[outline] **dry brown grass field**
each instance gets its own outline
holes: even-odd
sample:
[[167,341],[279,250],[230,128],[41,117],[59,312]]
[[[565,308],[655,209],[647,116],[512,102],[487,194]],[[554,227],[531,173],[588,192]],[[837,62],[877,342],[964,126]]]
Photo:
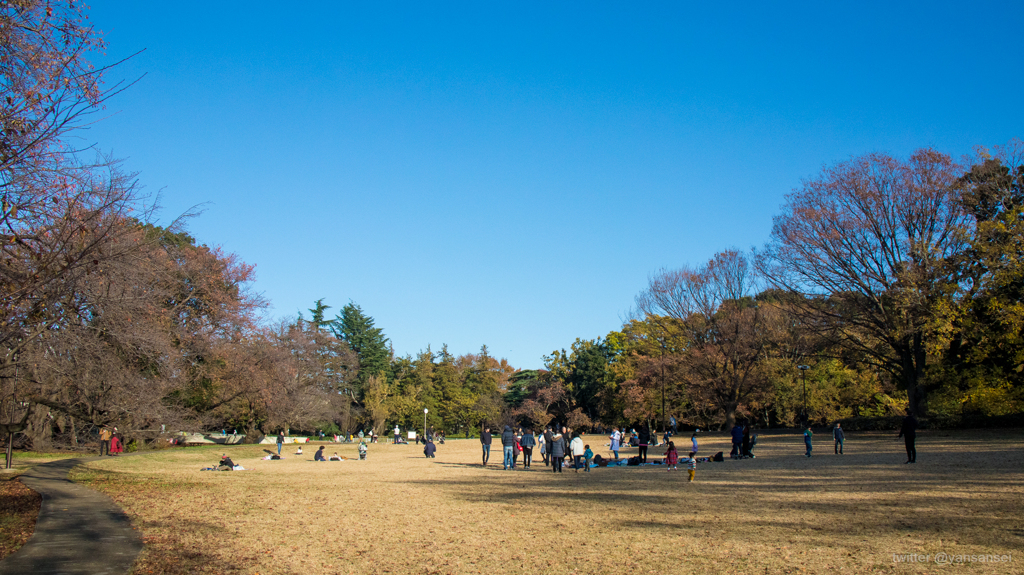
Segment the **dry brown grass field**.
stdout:
[[[500,446],[496,445],[488,468],[482,468],[477,440],[451,440],[439,447],[436,459],[424,459],[418,445],[371,444],[368,461],[314,463],[309,445],[304,456],[291,456],[294,446],[286,446],[282,461],[261,461],[264,445],[229,448],[229,454],[247,471],[210,473],[199,468],[215,463],[224,449],[180,449],[94,462],[73,472],[74,478],[111,495],[125,509],[148,542],[134,573],[334,574],[339,573],[653,573],[1024,573],[1024,431],[926,431],[920,435],[918,464],[906,465],[902,442],[892,433],[848,433],[845,456],[833,455],[830,434],[820,433],[813,458],[804,458],[802,438],[794,433],[762,435],[756,459],[700,464],[694,484],[686,481],[686,471],[669,472],[658,466],[595,469],[590,473],[551,473],[538,458],[531,471],[502,471]],[[728,450],[728,438],[720,435],[701,438],[701,455]],[[356,445],[328,445],[325,452],[356,458]],[[1008,562],[984,563],[957,555],[1012,556]],[[595,453],[607,454],[605,439],[588,436]],[[894,562],[894,555],[925,555],[916,563]],[[942,553],[966,563],[944,566]]]

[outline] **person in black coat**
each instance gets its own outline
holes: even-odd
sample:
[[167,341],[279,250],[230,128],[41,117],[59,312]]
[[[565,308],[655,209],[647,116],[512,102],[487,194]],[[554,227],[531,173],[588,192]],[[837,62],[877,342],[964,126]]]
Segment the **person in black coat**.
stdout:
[[566,454],[566,444],[564,436],[561,433],[553,432],[550,453],[553,472],[562,473],[562,468],[563,460]]
[[552,429],[549,425],[545,430],[543,435],[543,439],[545,443],[544,450],[543,458],[545,466],[550,466],[552,444],[553,434]]
[[911,410],[907,409],[907,415],[903,420],[900,432],[897,438],[903,437],[905,441],[905,445],[908,459],[905,464],[916,463],[916,432],[918,423]]
[[532,450],[536,443],[532,430],[528,428],[524,433],[520,441],[523,452],[523,459],[524,469],[530,469],[532,461]]
[[480,440],[482,447],[483,462],[482,465],[486,466],[488,462],[492,438],[489,427],[485,427],[483,432],[481,433]]
[[501,438],[503,449],[503,469],[508,470],[512,470],[514,465],[513,458],[515,439],[515,435],[510,426],[506,425],[502,433]]
[[427,458],[435,458],[436,446],[433,442],[430,437],[427,437],[425,442],[424,453]]
[[638,435],[638,440],[640,463],[647,463],[647,452],[651,437],[650,432],[646,425],[640,427]]
[[324,446],[321,445],[315,454],[314,459],[314,461],[326,461],[326,459],[323,454],[324,450]]

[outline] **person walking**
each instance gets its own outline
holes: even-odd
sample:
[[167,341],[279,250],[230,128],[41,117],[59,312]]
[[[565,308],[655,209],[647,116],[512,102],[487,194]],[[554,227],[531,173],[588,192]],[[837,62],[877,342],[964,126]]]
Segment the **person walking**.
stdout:
[[527,428],[524,433],[520,441],[523,452],[523,461],[524,469],[528,470],[531,468],[533,447],[537,444],[531,428]]
[[278,454],[280,456],[283,446],[285,439],[285,435],[283,430],[280,431],[276,441]]
[[506,425],[502,433],[501,438],[504,456],[503,463],[503,470],[509,470],[513,468],[513,454],[514,450],[515,436],[510,426]]
[[638,442],[640,463],[647,463],[647,452],[651,437],[650,432],[647,426],[643,425],[640,429],[638,436]]
[[618,452],[621,446],[622,438],[622,434],[616,426],[612,431],[610,438],[610,448],[613,453],[615,460],[619,460],[619,456]]
[[561,432],[553,431],[550,451],[551,465],[554,473],[562,473],[562,466],[566,451],[566,442]]
[[844,431],[841,427],[841,424],[837,422],[834,427],[833,434],[835,445],[835,454],[843,454],[843,446],[845,437],[844,435]]
[[482,448],[482,466],[486,467],[489,459],[490,449],[492,442],[492,438],[489,427],[485,427],[480,436],[480,440]]
[[698,429],[693,432],[691,439],[692,447],[692,451],[695,455],[698,451],[698,448],[697,431],[699,431],[699,429]]
[[918,425],[917,419],[913,416],[911,409],[906,410],[907,415],[903,420],[900,432],[897,438],[897,440],[901,437],[905,439],[905,444],[908,460],[904,463],[916,463],[916,432]]
[[99,434],[100,442],[100,456],[106,455],[110,455],[110,446],[112,435],[113,435],[109,427],[103,426]]
[[116,456],[123,452],[123,441],[122,437],[119,433],[117,427],[114,427],[112,432],[108,454]]
[[809,425],[805,429],[803,436],[806,448],[806,457],[811,457],[812,451],[812,440],[813,434]]

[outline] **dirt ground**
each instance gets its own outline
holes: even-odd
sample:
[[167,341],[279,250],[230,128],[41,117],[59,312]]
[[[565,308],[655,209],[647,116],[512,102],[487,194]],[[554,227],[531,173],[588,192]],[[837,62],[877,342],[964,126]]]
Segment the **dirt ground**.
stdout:
[[[919,462],[910,466],[894,433],[847,433],[845,456],[834,455],[830,434],[819,433],[813,457],[806,459],[801,436],[793,433],[762,435],[754,459],[700,464],[695,483],[687,483],[686,473],[657,466],[611,468],[555,475],[538,460],[531,471],[502,471],[500,446],[495,444],[489,467],[481,468],[478,440],[451,440],[438,448],[436,459],[425,459],[417,445],[371,444],[368,461],[315,463],[310,445],[300,457],[287,445],[283,461],[261,461],[264,446],[231,447],[227,453],[247,471],[211,472],[199,469],[216,462],[225,448],[190,448],[100,461],[74,471],[73,477],[113,496],[144,533],[147,545],[134,573],[334,574],[339,573],[753,573],[1024,573],[1024,430],[927,431],[918,436]],[[730,450],[727,436],[701,437],[701,456]],[[356,458],[356,445],[327,445],[326,452]],[[608,454],[605,438],[585,437],[596,453]]]

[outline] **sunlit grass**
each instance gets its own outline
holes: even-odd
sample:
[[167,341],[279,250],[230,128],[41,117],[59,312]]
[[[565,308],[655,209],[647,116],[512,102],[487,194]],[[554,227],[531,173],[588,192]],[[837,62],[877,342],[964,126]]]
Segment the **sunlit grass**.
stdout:
[[[188,448],[96,462],[74,473],[76,479],[112,495],[146,536],[147,546],[136,570],[140,573],[704,573],[931,573],[936,564],[894,564],[892,553],[1015,553],[1024,541],[1018,520],[1024,510],[1024,456],[1021,431],[961,432],[926,432],[920,439],[919,463],[908,466],[895,434],[848,434],[847,456],[832,455],[831,441],[818,441],[814,458],[804,458],[802,440],[797,434],[762,436],[757,459],[699,465],[696,483],[687,483],[685,471],[669,472],[661,467],[595,469],[590,473],[553,474],[538,461],[531,472],[500,470],[501,448],[496,446],[488,469],[481,468],[476,440],[449,441],[432,461],[424,458],[418,446],[371,445],[368,461],[356,461],[356,445],[327,445],[327,455],[336,451],[354,461],[314,463],[313,448],[297,458],[289,444],[280,462],[258,459],[274,446]],[[249,470],[238,472],[207,472],[198,469],[215,464],[223,451]],[[1021,573],[1024,556],[1009,564],[969,566],[970,572]],[[703,438],[702,454],[729,450],[726,437]],[[597,453],[608,453],[597,437],[587,439]]]

